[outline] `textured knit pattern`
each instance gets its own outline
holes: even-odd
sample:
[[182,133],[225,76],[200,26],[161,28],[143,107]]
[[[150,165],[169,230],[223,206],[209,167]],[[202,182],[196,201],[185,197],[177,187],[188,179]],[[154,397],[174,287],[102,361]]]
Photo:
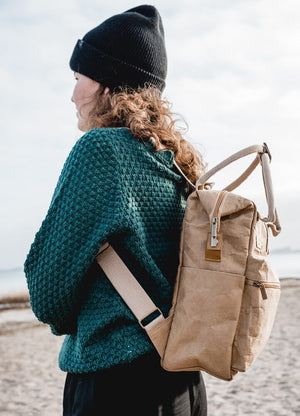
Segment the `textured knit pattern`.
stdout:
[[59,362],[61,370],[75,373],[95,371],[131,361],[154,348],[147,335],[94,260],[100,246],[106,241],[110,242],[135,276],[165,315],[171,306],[172,286],[177,270],[180,233],[186,203],[185,184],[181,177],[173,168],[173,155],[172,151],[156,152],[150,141],[144,144],[134,138],[128,129],[94,129],[85,134],[75,145],[66,161],[55,190],[47,215],[36,235],[25,263],[25,272],[29,289],[32,309],[39,320],[49,324],[54,334],[66,335],[60,354]]

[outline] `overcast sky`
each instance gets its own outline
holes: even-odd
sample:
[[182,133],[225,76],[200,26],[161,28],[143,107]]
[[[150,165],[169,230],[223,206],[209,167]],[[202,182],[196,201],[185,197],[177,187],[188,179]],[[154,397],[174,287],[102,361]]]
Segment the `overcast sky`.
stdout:
[[[294,249],[300,249],[300,228],[299,221],[300,199],[299,170],[300,128],[300,2],[296,0],[202,0],[188,1],[168,0],[150,3],[158,8],[163,18],[168,56],[168,77],[164,96],[173,103],[173,110],[185,119],[189,127],[187,136],[203,154],[209,168],[244,147],[265,142],[269,145],[273,157],[271,165],[276,204],[283,230],[279,236],[271,239],[271,247],[278,248],[289,246]],[[1,218],[0,269],[22,266],[35,234],[45,216],[59,175],[67,155],[81,134],[77,129],[74,105],[70,100],[75,80],[69,66],[69,59],[77,39],[109,17],[143,3],[118,0],[113,2],[90,0],[0,0],[0,38],[1,64],[0,68],[1,110],[0,124],[1,130]],[[266,210],[260,170],[255,173],[237,192],[252,198],[262,211]],[[225,170],[214,179],[216,189],[231,182],[235,175],[251,161],[251,157]]]

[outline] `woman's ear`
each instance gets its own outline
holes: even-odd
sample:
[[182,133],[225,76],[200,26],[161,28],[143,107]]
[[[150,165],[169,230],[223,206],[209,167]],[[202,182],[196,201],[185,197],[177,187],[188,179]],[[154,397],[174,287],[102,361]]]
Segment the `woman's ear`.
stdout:
[[110,91],[108,87],[107,86],[104,90],[104,95],[107,95],[109,92]]

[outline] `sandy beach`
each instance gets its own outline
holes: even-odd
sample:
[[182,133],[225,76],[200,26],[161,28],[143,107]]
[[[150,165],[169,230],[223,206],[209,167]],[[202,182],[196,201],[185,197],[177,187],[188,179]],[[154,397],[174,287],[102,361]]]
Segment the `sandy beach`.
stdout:
[[[228,382],[217,379],[204,373],[206,383],[208,400],[208,416],[261,416],[300,416],[300,279],[282,279],[282,293],[276,320],[270,340],[264,350],[248,372],[244,373],[239,373],[233,381]],[[65,374],[59,370],[57,360],[62,338],[53,336],[48,327],[38,322],[28,307],[21,309],[14,307],[0,311],[0,416],[57,416],[61,415],[63,389]]]

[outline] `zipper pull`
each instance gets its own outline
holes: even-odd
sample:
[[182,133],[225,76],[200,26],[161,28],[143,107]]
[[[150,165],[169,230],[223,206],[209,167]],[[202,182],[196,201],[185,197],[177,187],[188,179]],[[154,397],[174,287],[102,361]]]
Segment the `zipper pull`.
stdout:
[[254,281],[253,284],[254,286],[259,287],[261,291],[262,297],[264,300],[267,299],[267,294],[266,289],[263,283],[264,282],[258,281]]
[[210,243],[211,247],[216,247],[218,243],[217,235],[217,231],[218,219],[217,217],[213,217],[212,219],[211,228],[211,241]]

